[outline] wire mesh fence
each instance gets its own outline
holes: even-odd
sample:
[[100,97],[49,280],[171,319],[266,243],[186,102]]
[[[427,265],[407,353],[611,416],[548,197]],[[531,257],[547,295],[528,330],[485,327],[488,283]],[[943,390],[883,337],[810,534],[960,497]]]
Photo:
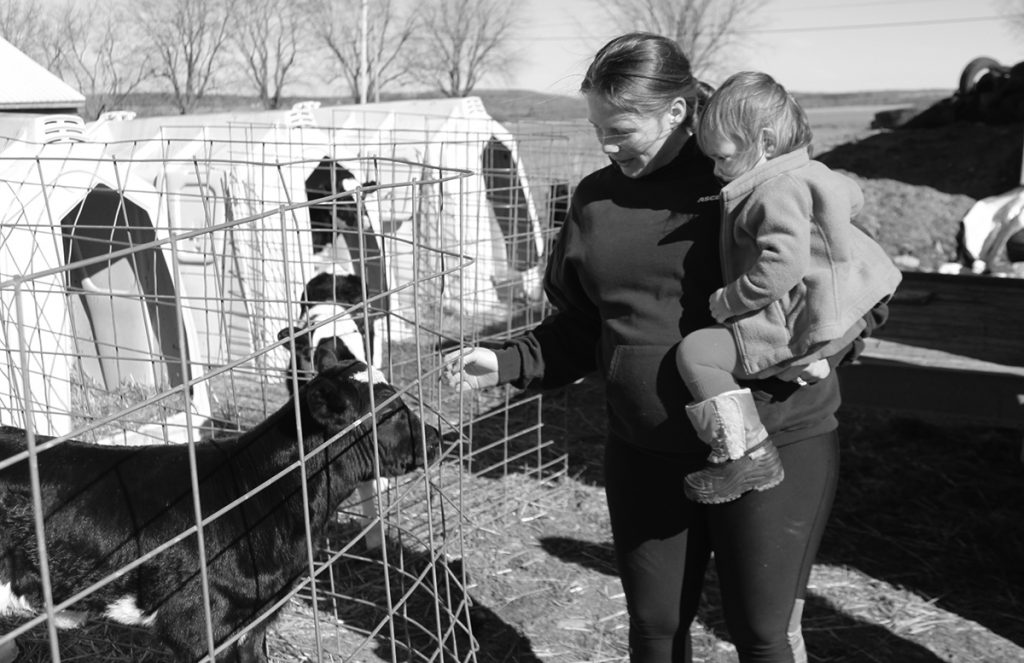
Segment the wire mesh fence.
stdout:
[[[500,339],[532,325],[547,312],[540,282],[564,178],[539,156],[566,152],[557,132],[513,135],[476,108],[335,110],[308,106],[277,116],[135,119],[124,114],[87,125],[72,117],[45,117],[0,147],[0,320],[4,349],[0,366],[0,491],[23,511],[26,530],[4,542],[9,554],[0,574],[0,662],[18,647],[22,660],[170,660],[170,653],[138,625],[157,623],[159,611],[134,594],[132,619],[106,605],[107,618],[73,631],[59,630],[80,613],[95,612],[127,576],[141,593],[146,570],[179,544],[201,551],[218,527],[268,499],[268,486],[288,475],[304,481],[300,512],[312,511],[310,461],[364,426],[375,443],[361,483],[322,526],[304,521],[303,571],[287,590],[268,598],[244,628],[222,635],[215,629],[223,580],[218,560],[195,556],[202,588],[193,609],[206,617],[196,645],[206,658],[254,643],[266,628],[270,661],[475,661],[467,571],[461,564],[466,528],[488,526],[520,508],[521,486],[511,489],[500,479],[523,474],[549,486],[565,475],[565,454],[541,420],[542,397],[503,388],[461,395],[441,386],[439,374],[444,354],[479,341]],[[98,532],[77,532],[71,545],[56,514],[63,509],[96,526],[119,495],[102,493],[89,480],[89,464],[55,470],[60,448],[78,449],[78,441],[95,448],[129,448],[147,469],[165,456],[146,456],[153,448],[187,449],[149,476],[174,487],[191,519],[166,539],[126,557],[132,561],[69,589],[66,544],[88,562]],[[275,474],[218,511],[205,506],[199,454],[228,440],[266,436],[293,402],[298,439],[280,444],[289,461],[273,468]],[[306,401],[326,347],[333,358],[365,361],[369,382],[385,381],[398,395],[381,403],[371,398],[341,432],[318,446],[301,442]],[[381,464],[389,403],[399,398],[423,423],[443,434],[439,452],[416,449],[418,470],[398,474]],[[31,601],[9,551],[21,544],[34,581]],[[68,475],[83,492],[56,507],[51,498]],[[231,467],[233,477],[253,468]]]

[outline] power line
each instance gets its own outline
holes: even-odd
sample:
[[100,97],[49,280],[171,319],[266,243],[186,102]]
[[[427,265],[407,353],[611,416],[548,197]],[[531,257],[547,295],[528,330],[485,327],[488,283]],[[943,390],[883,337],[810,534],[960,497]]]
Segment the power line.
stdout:
[[[774,11],[781,13],[787,13],[797,11],[803,11],[812,10],[816,11],[838,9],[843,9],[876,6],[885,6],[915,4],[924,4],[922,3],[934,4],[936,0],[871,0],[863,2],[853,2],[841,4],[823,5],[804,5],[800,6],[779,8]],[[962,0],[946,0],[952,2],[962,2]]]
[[[932,25],[981,22],[1024,18],[1024,14],[1006,14],[998,16],[981,16],[941,19],[927,19],[908,21],[899,21],[846,25],[835,25],[781,28],[764,28],[739,31],[744,34],[793,33],[819,31],[831,31],[910,27],[918,27]],[[526,35],[520,38],[525,41],[557,41],[576,40],[589,37],[578,35],[563,36],[535,36]]]
[[[819,5],[803,5],[795,7],[781,7],[761,10],[764,14],[768,15],[793,13],[799,11],[805,13],[810,10],[819,12],[835,10],[882,6],[887,7],[898,5],[923,4],[933,5],[937,2],[954,2],[962,4],[962,0],[867,0],[860,2],[852,2],[841,4]],[[580,27],[579,23],[571,23],[559,21],[545,21],[545,27],[559,29],[566,28],[575,29]],[[967,20],[987,20],[1001,17],[972,17]],[[960,20],[958,19],[934,19],[938,20]]]
[[819,31],[851,30],[899,27],[919,27],[919,26],[988,21],[1024,17],[1024,14],[1009,14],[998,16],[987,16],[941,19],[930,19],[910,21],[899,21],[865,24],[805,27],[797,28],[774,28],[755,29],[743,31],[749,33],[781,33]]

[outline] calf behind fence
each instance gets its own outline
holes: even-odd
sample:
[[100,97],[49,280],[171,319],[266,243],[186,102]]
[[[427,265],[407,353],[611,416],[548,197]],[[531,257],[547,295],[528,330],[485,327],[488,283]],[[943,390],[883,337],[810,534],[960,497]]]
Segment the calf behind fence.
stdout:
[[[387,383],[369,383],[366,364],[352,361],[329,365],[293,399],[251,431],[195,444],[196,486],[189,486],[191,451],[187,445],[112,447],[38,438],[39,503],[35,502],[25,431],[10,427],[0,428],[0,457],[20,459],[0,470],[0,611],[30,616],[51,606],[70,620],[69,609],[102,615],[118,622],[148,625],[181,662],[198,660],[215,645],[223,660],[265,661],[265,634],[270,621],[310,568],[310,545],[316,546],[341,502],[361,483],[378,475],[397,476],[423,466],[439,444],[438,430],[424,425]],[[42,508],[46,547],[39,549],[34,509]],[[48,583],[40,572],[45,558],[49,571]],[[195,528],[196,515],[201,512],[202,529]]]

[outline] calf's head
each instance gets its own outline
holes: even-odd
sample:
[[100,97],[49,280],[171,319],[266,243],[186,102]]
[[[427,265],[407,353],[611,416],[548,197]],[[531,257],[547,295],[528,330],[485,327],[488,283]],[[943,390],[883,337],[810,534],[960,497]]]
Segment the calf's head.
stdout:
[[323,426],[325,434],[332,436],[350,429],[353,423],[372,410],[374,414],[346,435],[346,457],[343,462],[350,480],[363,481],[374,478],[373,466],[374,452],[372,444],[375,437],[380,466],[380,476],[397,476],[421,467],[438,453],[441,438],[436,428],[425,424],[402,400],[393,386],[383,381],[380,371],[371,371],[365,363],[355,360],[339,360],[326,354],[318,367],[317,376],[304,388],[305,403],[313,419]]
[[327,302],[352,305],[363,301],[362,288],[362,281],[359,276],[352,274],[336,274],[328,272],[320,272],[310,279],[304,287],[300,302],[304,314],[306,309],[319,303]]
[[[280,341],[294,335],[295,369],[300,383],[308,383],[329,354],[339,360],[353,359],[366,362],[366,340],[373,348],[373,326],[366,324],[361,279],[354,275],[338,275],[324,272],[316,275],[305,285],[300,301],[299,326],[286,327],[277,334]],[[285,370],[290,375],[292,365],[290,361]]]
[[[352,349],[344,338],[331,335],[320,338],[311,328],[294,326],[282,329],[278,335],[279,340],[283,340],[294,334],[294,346],[288,345],[289,349],[294,348],[294,369],[300,385],[308,383],[318,371],[318,367],[329,361],[361,361],[359,356],[353,353]],[[286,374],[290,377],[292,370],[292,364],[290,360],[285,370]]]

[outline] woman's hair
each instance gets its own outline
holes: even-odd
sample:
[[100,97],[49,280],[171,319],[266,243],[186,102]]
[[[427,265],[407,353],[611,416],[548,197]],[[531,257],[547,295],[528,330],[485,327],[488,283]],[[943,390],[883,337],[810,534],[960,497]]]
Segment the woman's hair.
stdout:
[[731,76],[714,92],[701,114],[697,133],[698,143],[706,152],[709,146],[706,142],[716,135],[727,139],[736,145],[739,152],[745,152],[755,147],[761,139],[763,130],[768,129],[773,133],[775,142],[775,157],[810,145],[812,138],[812,132],[805,112],[796,100],[778,83],[770,75],[760,72],[741,72]]
[[711,91],[711,87],[698,81],[692,74],[690,62],[676,42],[660,35],[642,32],[632,32],[612,39],[597,52],[584,77],[579,90],[585,95],[598,94],[615,107],[623,111],[645,115],[666,110],[675,98],[682,97],[687,103],[687,121],[692,124],[695,114]]

